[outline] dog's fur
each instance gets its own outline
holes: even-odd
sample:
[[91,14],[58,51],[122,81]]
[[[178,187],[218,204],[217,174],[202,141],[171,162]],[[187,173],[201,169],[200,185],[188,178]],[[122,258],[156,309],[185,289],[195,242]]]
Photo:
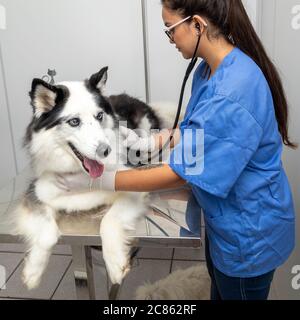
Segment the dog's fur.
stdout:
[[[57,184],[55,178],[57,174],[75,173],[91,170],[97,161],[96,175],[100,174],[103,167],[107,170],[122,170],[129,169],[126,162],[114,166],[111,157],[115,152],[108,153],[119,147],[110,138],[106,131],[116,132],[118,120],[127,121],[128,127],[133,129],[138,128],[149,130],[162,128],[162,121],[151,107],[138,100],[125,95],[105,97],[102,90],[107,80],[107,68],[103,68],[84,82],[65,82],[55,85],[51,85],[39,79],[33,79],[30,95],[33,112],[32,120],[27,129],[25,140],[25,145],[28,150],[35,176],[16,211],[16,231],[25,238],[28,247],[23,274],[23,280],[29,289],[35,288],[39,283],[42,275],[47,265],[51,250],[60,236],[57,220],[61,214],[69,214],[81,212],[87,213],[99,207],[99,213],[104,206],[110,207],[102,219],[99,231],[102,239],[103,255],[112,283],[120,283],[129,269],[129,253],[130,247],[128,231],[135,229],[136,220],[144,214],[147,208],[146,193],[129,193],[101,191],[90,191],[79,193],[71,193],[61,189]],[[87,169],[86,163],[90,164]]]
[[136,291],[135,296],[135,300],[210,300],[210,289],[211,283],[207,268],[203,265],[200,264],[184,270],[176,270],[165,278],[158,281],[152,284],[148,283],[139,287]]

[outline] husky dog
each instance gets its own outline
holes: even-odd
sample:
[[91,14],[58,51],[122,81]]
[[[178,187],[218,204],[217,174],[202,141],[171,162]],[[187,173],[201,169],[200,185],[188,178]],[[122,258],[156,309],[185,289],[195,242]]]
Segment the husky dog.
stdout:
[[83,170],[94,179],[102,176],[103,171],[112,168],[119,170],[129,169],[126,162],[118,163],[113,157],[118,146],[115,140],[111,139],[109,132],[118,132],[118,120],[127,121],[128,127],[132,129],[139,128],[147,130],[154,129],[161,129],[162,121],[151,107],[138,100],[124,94],[116,96],[105,97],[102,90],[107,80],[107,66],[84,82],[63,82],[56,85],[51,85],[39,79],[33,80],[30,94],[33,116],[26,133],[24,144],[28,150],[35,176],[16,211],[16,219],[17,233],[23,236],[28,247],[23,274],[23,281],[29,289],[35,288],[39,283],[42,275],[47,265],[53,246],[57,243],[60,233],[57,223],[58,216],[63,213],[67,214],[94,211],[103,206],[108,206],[109,208],[102,219],[99,232],[102,240],[103,254],[110,278],[113,283],[120,283],[129,269],[129,254],[130,248],[128,231],[135,229],[136,220],[144,214],[147,209],[146,193],[114,192],[89,190],[85,192],[68,192],[59,188],[55,180],[56,174],[77,173]]

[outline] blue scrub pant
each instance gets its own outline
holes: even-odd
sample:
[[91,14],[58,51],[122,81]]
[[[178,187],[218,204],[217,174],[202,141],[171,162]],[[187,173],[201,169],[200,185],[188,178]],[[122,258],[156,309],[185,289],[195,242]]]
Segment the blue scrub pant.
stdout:
[[249,278],[240,278],[230,277],[224,274],[215,268],[212,261],[209,251],[209,242],[206,234],[205,237],[205,248],[206,262],[208,270],[211,280],[211,300],[267,300],[269,293],[275,270],[260,276]]

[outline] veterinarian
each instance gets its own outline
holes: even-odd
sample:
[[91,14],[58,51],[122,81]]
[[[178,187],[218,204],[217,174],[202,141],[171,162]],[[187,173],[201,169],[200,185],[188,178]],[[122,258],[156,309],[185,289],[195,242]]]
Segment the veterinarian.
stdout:
[[[196,56],[203,59],[194,74],[191,97],[184,118],[172,142],[174,148],[169,162],[156,168],[104,173],[100,180],[101,188],[105,190],[144,192],[175,188],[188,184],[200,208],[204,211],[206,230],[206,257],[209,273],[212,281],[211,299],[262,300],[267,299],[275,270],[287,260],[293,250],[295,240],[294,209],[291,191],[281,160],[283,146],[297,148],[288,137],[288,107],[282,84],[275,67],[269,58],[248,17],[241,0],[162,0],[162,15],[171,44],[175,45],[185,59],[191,59],[198,41],[200,40]],[[204,138],[204,164],[198,174],[190,170],[190,163],[177,161],[179,154],[186,154],[199,146],[195,145],[194,139],[184,139],[187,132],[195,132],[203,129]],[[140,138],[124,128],[123,133],[134,150],[145,149],[151,151],[159,149],[168,138],[162,134],[153,135],[147,138]],[[68,189],[85,188],[89,183],[87,176],[83,175],[75,179],[66,179],[65,184]]]

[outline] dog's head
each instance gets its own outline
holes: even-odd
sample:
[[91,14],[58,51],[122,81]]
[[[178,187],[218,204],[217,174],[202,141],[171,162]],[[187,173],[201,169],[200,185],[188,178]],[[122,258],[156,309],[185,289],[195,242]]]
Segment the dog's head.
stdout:
[[83,168],[93,179],[101,176],[103,172],[105,164],[112,150],[110,136],[116,126],[116,118],[111,106],[102,94],[102,90],[106,83],[107,79],[107,66],[83,82],[63,82],[56,85],[51,85],[40,79],[34,79],[32,83],[32,88],[30,93],[31,103],[33,110],[33,119],[28,127],[24,145],[28,146],[31,156],[35,162],[35,166],[39,166],[39,162],[43,162],[37,170],[40,172],[46,170],[58,172],[75,172]]

